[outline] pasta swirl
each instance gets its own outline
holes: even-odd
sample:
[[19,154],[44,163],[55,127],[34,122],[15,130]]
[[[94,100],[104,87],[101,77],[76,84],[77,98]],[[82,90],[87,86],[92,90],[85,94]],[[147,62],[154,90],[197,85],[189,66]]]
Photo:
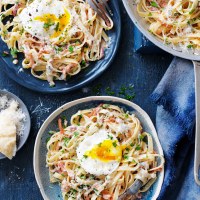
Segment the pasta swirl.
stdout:
[[[140,192],[145,192],[153,183],[156,180],[157,172],[162,169],[165,159],[154,151],[152,135],[143,131],[139,120],[135,115],[123,111],[122,109],[114,105],[102,104],[95,108],[79,111],[71,117],[71,125],[67,126],[67,122],[63,120],[63,125],[61,125],[61,119],[58,120],[60,132],[54,132],[47,144],[47,149],[48,151],[46,159],[47,165],[49,169],[51,182],[57,182],[61,183],[61,188],[63,196],[63,199],[92,200],[108,199],[117,200],[120,195],[122,194],[138,179],[143,182],[143,188]],[[116,137],[122,150],[122,155],[119,166],[117,169],[110,174],[97,176],[86,172],[82,167],[81,163],[82,161],[78,159],[76,150],[82,141],[101,130],[105,130]],[[112,143],[116,147],[116,142]],[[86,156],[85,159],[89,159]]]
[[[104,49],[108,46],[109,39],[105,31],[113,28],[113,22],[109,17],[109,23],[102,20],[86,1],[82,0],[64,0],[60,1],[56,0],[47,0],[49,1],[39,0],[30,1],[26,0],[14,0],[10,1],[6,0],[0,0],[0,35],[3,41],[7,44],[9,49],[11,49],[11,52],[15,59],[18,51],[24,54],[24,59],[22,63],[23,68],[30,69],[33,76],[42,80],[47,80],[51,86],[55,85],[54,80],[64,80],[79,73],[83,69],[89,66],[89,63],[95,61],[102,59],[104,55]],[[63,29],[61,26],[61,19],[54,17],[51,23],[52,18],[46,19],[39,16],[32,19],[31,16],[31,12],[34,12],[35,5],[45,7],[49,6],[62,2],[67,6],[70,13],[69,15],[70,19],[69,25]],[[28,27],[28,23],[30,23],[34,20],[38,22],[38,20],[45,20],[43,30],[40,34],[48,32],[53,27],[57,32],[53,35],[57,36],[50,40],[43,40],[35,35],[31,34],[31,31],[27,31],[27,28],[33,29],[35,22]],[[26,27],[22,24],[24,16],[20,15],[25,9],[29,9],[30,14],[26,14],[31,18],[26,22]],[[44,14],[45,17],[53,15],[51,14]]]
[[149,24],[149,31],[163,41],[165,44],[170,45],[176,50],[187,51],[197,54],[199,54],[200,46],[200,6],[198,0],[140,0],[137,4],[137,10],[138,14],[146,20]]

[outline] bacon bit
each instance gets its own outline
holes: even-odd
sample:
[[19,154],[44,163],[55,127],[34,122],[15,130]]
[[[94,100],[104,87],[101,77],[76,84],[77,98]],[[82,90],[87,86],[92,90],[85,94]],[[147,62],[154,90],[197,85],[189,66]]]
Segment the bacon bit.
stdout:
[[65,166],[64,162],[59,162],[58,165],[58,170],[55,170],[59,173],[62,173],[64,170],[64,166]]
[[61,134],[64,134],[64,130],[62,126],[62,121],[60,117],[58,120],[58,126]]
[[126,135],[129,139],[132,135],[131,131],[130,132],[130,129]]
[[112,122],[114,123],[116,121],[115,118],[115,117],[109,117],[109,120],[107,121]]
[[103,190],[101,193],[103,197],[103,199],[110,200],[110,199],[112,196],[109,192],[108,190]]
[[85,200],[90,200],[90,198],[88,196],[84,196]]
[[103,104],[100,104],[100,105],[93,109],[92,112],[87,114],[87,115],[89,118],[93,116],[96,116],[97,114],[100,110]]
[[17,12],[21,5],[21,3],[19,3],[15,5],[12,10],[12,15],[15,16],[17,15]]

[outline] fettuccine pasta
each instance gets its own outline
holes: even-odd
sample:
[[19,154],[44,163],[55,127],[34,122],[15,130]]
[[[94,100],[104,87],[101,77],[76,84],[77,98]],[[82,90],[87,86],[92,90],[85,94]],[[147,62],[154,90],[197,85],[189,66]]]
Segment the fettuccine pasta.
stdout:
[[137,4],[137,10],[140,16],[144,18],[149,24],[149,31],[155,35],[159,38],[164,41],[165,44],[170,45],[176,49],[181,50],[192,51],[199,54],[200,46],[200,5],[198,0],[140,0]]
[[146,192],[156,179],[158,171],[162,170],[164,162],[164,157],[155,152],[153,144],[153,139],[151,135],[143,130],[139,120],[135,115],[124,111],[116,105],[102,104],[97,107],[79,111],[71,117],[71,125],[67,125],[66,120],[58,119],[59,132],[55,132],[51,131],[50,134],[53,134],[47,144],[47,153],[46,162],[49,169],[51,183],[60,182],[63,199],[68,200],[76,199],[79,200],[102,200],[106,199],[111,200],[117,200],[119,196],[125,192],[136,180],[142,180],[143,186],[139,192]]
[[54,80],[64,80],[79,73],[83,69],[87,67],[91,61],[96,61],[102,59],[104,56],[104,49],[107,47],[110,40],[105,31],[113,28],[113,21],[108,17],[109,21],[106,22],[100,18],[97,14],[89,5],[85,0],[12,0],[0,0],[0,35],[2,39],[8,46],[14,58],[17,58],[17,53],[20,52],[24,54],[24,59],[22,63],[23,68],[30,69],[33,76],[42,80],[47,80],[51,86],[54,86]]

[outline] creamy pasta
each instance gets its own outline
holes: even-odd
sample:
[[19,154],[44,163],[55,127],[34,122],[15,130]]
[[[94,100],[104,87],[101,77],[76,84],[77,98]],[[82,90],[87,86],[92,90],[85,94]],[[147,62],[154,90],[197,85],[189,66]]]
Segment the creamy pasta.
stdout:
[[125,192],[136,180],[141,180],[143,185],[139,193],[147,191],[156,179],[158,171],[162,170],[164,162],[163,156],[159,155],[154,149],[152,136],[143,130],[139,120],[135,115],[124,111],[116,105],[102,104],[98,107],[79,111],[71,117],[71,125],[67,125],[66,120],[58,119],[59,131],[51,132],[52,136],[47,143],[47,153],[46,162],[49,169],[51,183],[60,182],[63,199],[92,200],[100,200],[107,199],[117,200],[119,196]]
[[140,16],[144,18],[149,24],[149,31],[155,35],[159,38],[164,41],[164,44],[171,45],[175,48],[183,50],[192,51],[199,54],[200,46],[200,5],[198,0],[140,0],[137,4],[137,10]]
[[0,35],[2,39],[8,46],[14,58],[16,58],[18,52],[24,53],[24,59],[22,63],[23,68],[30,69],[33,76],[42,80],[47,80],[51,86],[55,85],[54,80],[65,80],[69,77],[78,74],[82,69],[87,67],[91,61],[95,61],[103,58],[104,54],[104,50],[107,46],[109,39],[105,31],[113,28],[113,21],[108,17],[109,20],[106,22],[100,18],[97,14],[89,5],[86,1],[82,0],[10,0],[0,0]]

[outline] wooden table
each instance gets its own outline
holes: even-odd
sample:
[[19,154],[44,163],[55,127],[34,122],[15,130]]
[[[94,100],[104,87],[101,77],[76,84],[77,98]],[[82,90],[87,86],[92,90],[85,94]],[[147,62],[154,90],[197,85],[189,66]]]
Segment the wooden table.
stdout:
[[107,86],[113,91],[115,91],[115,95],[119,97],[118,93],[122,85],[128,86],[130,84],[134,85],[134,90],[136,95],[133,101],[144,109],[150,116],[155,123],[155,116],[156,106],[149,100],[149,96],[162,77],[172,59],[172,56],[168,54],[160,55],[140,55],[133,52],[133,44],[134,40],[133,35],[133,25],[120,0],[120,5],[122,20],[122,36],[121,41],[116,58],[107,71],[89,85],[82,89],[77,90],[68,94],[58,95],[46,95],[28,90],[11,80],[5,75],[1,69],[0,74],[0,88],[5,89],[15,94],[21,98],[28,107],[31,117],[32,123],[30,135],[25,145],[17,154],[15,158],[11,161],[7,159],[0,160],[0,200],[38,200],[42,199],[41,195],[35,180],[33,168],[33,152],[35,139],[38,131],[44,120],[48,117],[50,113],[63,104],[76,99],[92,95],[94,95],[96,87],[101,86],[101,90],[100,95],[108,95]]

